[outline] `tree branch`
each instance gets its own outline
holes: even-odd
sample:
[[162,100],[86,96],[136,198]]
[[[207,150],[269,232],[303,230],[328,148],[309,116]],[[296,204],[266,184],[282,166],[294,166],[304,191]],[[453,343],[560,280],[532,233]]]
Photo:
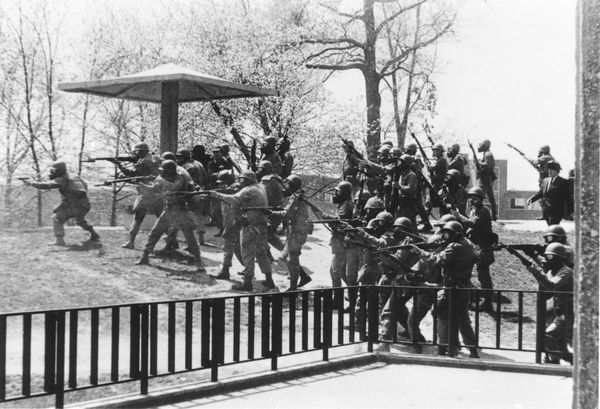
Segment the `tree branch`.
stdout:
[[306,67],[310,69],[318,69],[329,70],[342,71],[346,70],[357,69],[362,70],[366,68],[365,63],[351,63],[347,64],[306,64]]
[[383,28],[397,17],[404,13],[429,1],[430,0],[421,0],[407,7],[403,7],[398,11],[392,14],[388,17],[383,20],[374,30],[374,36],[377,37],[379,33]]

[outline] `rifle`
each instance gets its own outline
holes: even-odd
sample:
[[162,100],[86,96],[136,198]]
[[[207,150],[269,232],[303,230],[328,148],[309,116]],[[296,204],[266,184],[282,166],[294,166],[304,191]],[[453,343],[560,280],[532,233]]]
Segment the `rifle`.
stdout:
[[[360,241],[356,240],[348,239],[348,241],[354,244],[364,248],[371,251],[373,254],[377,254],[385,257],[390,260],[395,264],[400,267],[403,271],[402,275],[403,275],[410,281],[414,281],[418,278],[413,271],[407,266],[399,260],[396,256],[385,249],[380,249],[370,244]],[[400,274],[396,272],[395,275]]]
[[257,139],[253,139],[252,146],[250,152],[250,161],[249,166],[252,171],[256,172],[257,168],[257,157],[256,153],[257,147]]
[[360,160],[364,160],[364,156],[359,152],[356,149],[350,142],[349,140],[344,138],[340,135],[337,136],[342,140],[343,148],[347,151],[355,156]]
[[420,152],[423,157],[423,159],[427,164],[429,161],[429,160],[422,146],[413,131],[411,134],[412,137],[415,141],[418,147]]
[[230,189],[224,188],[222,189],[203,190],[191,191],[172,191],[165,193],[168,195],[194,196],[197,195],[209,195],[214,192],[220,193],[224,193],[228,194],[237,192],[236,191],[235,189]]
[[[531,259],[529,259],[518,252],[515,246],[518,246],[516,245],[505,245],[501,243],[497,244],[500,248],[504,248],[511,254],[516,257],[521,261],[523,265],[529,268],[533,265],[533,263]],[[534,246],[536,245],[532,245],[530,246]]]
[[502,249],[505,249],[510,252],[509,247],[514,250],[520,250],[529,256],[533,258],[538,255],[543,255],[545,248],[545,246],[541,244],[505,244],[499,243],[491,248],[495,251],[498,251]]
[[314,224],[333,224],[333,225],[342,223],[343,222],[349,223],[350,222],[354,220],[355,219],[319,219],[315,220],[310,221]]
[[507,146],[511,148],[521,155],[525,160],[537,170],[538,170],[537,166],[535,165],[535,161],[532,160],[526,156],[526,154],[511,144],[507,142],[504,142]]
[[81,161],[83,162],[87,162],[87,163],[99,161],[107,161],[115,163],[116,162],[137,162],[138,158],[129,156],[119,156],[115,157],[102,157],[88,158]]
[[415,243],[408,245],[404,244],[402,245],[396,245],[383,248],[380,249],[374,252],[377,254],[384,252],[394,251],[401,250],[410,250],[415,246],[423,250],[429,250],[437,248],[445,243],[444,242],[436,241],[434,242],[423,242]]
[[17,177],[16,179],[23,181],[29,180],[32,178],[30,177]]
[[267,213],[274,210],[279,211],[283,210],[284,209],[280,206],[258,206],[252,207],[254,206],[251,206],[247,207],[241,207],[240,209],[242,212],[249,211],[253,210],[264,211]]
[[153,178],[155,176],[135,176],[137,177],[118,178],[120,179],[106,180],[99,184],[95,184],[95,186],[110,186],[111,184],[122,183],[132,183],[144,180]]
[[482,170],[482,166],[477,158],[477,155],[475,150],[470,140],[466,140],[468,141],[468,144],[473,154],[473,159],[476,169],[478,175]]

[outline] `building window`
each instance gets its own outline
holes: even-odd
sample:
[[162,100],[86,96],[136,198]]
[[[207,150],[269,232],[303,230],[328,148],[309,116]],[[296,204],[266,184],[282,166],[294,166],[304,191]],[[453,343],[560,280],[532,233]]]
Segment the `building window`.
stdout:
[[510,207],[512,209],[525,209],[526,207],[526,199],[524,198],[511,198]]

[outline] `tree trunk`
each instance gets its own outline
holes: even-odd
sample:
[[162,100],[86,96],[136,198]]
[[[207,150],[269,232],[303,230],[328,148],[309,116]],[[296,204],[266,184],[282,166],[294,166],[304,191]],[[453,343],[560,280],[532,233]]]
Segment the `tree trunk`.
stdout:
[[414,73],[415,68],[416,64],[416,52],[417,54],[416,45],[418,44],[420,27],[420,6],[418,6],[416,10],[416,27],[414,39],[414,44],[415,48],[411,54],[411,64],[409,69],[408,78],[407,91],[406,95],[405,106],[402,122],[400,126],[400,131],[398,135],[398,146],[404,146],[408,124],[408,120],[411,108],[411,97]]
[[397,74],[395,71],[392,75],[392,87],[391,91],[393,99],[393,103],[394,117],[395,127],[397,138],[397,145],[400,149],[404,147],[404,137],[400,135],[404,135],[401,130],[402,124],[400,120],[399,99],[399,94]]
[[89,94],[86,94],[85,99],[83,110],[82,122],[81,129],[81,134],[80,149],[78,155],[78,176],[81,176],[83,155],[85,147],[86,140],[87,122],[87,117],[89,106]]
[[380,143],[381,133],[381,122],[380,118],[381,98],[379,91],[379,86],[381,78],[377,70],[376,46],[377,36],[375,32],[374,0],[364,0],[363,7],[364,12],[363,19],[366,38],[364,50],[364,56],[365,66],[363,73],[365,80],[365,88],[367,111],[367,155],[373,160]]

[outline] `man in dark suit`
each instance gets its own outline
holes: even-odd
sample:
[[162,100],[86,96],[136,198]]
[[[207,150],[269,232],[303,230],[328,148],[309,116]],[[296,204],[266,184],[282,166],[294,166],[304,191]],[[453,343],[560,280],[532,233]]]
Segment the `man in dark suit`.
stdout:
[[566,214],[572,213],[568,181],[559,176],[561,168],[560,164],[555,161],[551,161],[547,164],[549,176],[543,179],[539,191],[527,200],[529,204],[541,199],[543,217],[549,225],[559,224]]

